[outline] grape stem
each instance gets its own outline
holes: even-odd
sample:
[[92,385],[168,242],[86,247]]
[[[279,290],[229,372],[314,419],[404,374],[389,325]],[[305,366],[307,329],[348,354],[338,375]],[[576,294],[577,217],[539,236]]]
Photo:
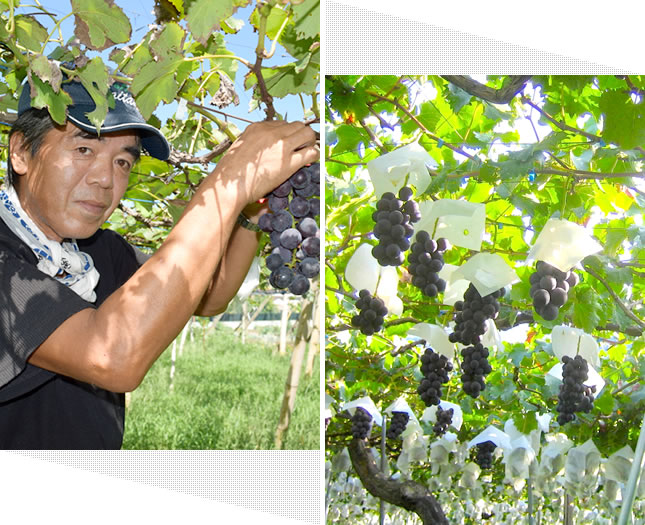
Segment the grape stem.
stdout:
[[434,241],[435,240],[435,236],[438,225],[439,219],[439,217],[437,217],[437,219],[435,221],[432,234],[431,237]]

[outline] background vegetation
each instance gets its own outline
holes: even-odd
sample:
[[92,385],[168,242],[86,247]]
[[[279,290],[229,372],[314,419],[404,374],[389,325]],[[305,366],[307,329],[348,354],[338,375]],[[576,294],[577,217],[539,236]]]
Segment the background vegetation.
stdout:
[[[155,363],[139,388],[133,392],[127,413],[123,449],[274,449],[275,426],[278,419],[290,357],[275,355],[277,341],[273,344],[266,342],[266,336],[259,338],[249,335],[244,345],[230,328],[218,327],[203,338],[201,331],[195,331],[194,341],[187,342],[182,355],[178,357],[172,390],[170,376],[171,359],[168,351]],[[317,372],[310,376],[302,376],[299,387],[298,398],[283,449],[319,449],[320,378]],[[314,370],[320,369],[316,363]]]

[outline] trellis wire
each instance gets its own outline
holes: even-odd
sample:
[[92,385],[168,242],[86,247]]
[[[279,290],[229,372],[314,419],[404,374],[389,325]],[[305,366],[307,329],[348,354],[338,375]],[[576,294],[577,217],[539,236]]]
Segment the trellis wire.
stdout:
[[617,525],[626,525],[630,517],[635,495],[636,487],[642,468],[642,462],[645,449],[645,415],[644,415],[634,457],[629,476],[619,518]]
[[[386,447],[386,437],[387,415],[383,413],[383,418],[381,432],[381,470],[385,475],[387,466]],[[385,515],[385,502],[381,498],[379,508],[379,524],[384,525]]]

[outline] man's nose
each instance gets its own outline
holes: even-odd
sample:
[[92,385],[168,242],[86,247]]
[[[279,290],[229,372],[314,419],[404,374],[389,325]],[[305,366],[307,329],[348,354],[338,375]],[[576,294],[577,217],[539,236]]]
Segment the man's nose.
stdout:
[[115,166],[110,156],[103,154],[97,155],[89,168],[86,178],[89,184],[98,184],[101,188],[110,189],[113,187],[114,183]]

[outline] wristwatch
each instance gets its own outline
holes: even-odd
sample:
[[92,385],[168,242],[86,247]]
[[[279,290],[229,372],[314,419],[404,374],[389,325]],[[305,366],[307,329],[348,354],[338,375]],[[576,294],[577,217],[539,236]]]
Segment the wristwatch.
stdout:
[[242,213],[240,213],[237,218],[236,223],[248,230],[255,232],[262,233],[263,231],[258,225],[252,222]]

